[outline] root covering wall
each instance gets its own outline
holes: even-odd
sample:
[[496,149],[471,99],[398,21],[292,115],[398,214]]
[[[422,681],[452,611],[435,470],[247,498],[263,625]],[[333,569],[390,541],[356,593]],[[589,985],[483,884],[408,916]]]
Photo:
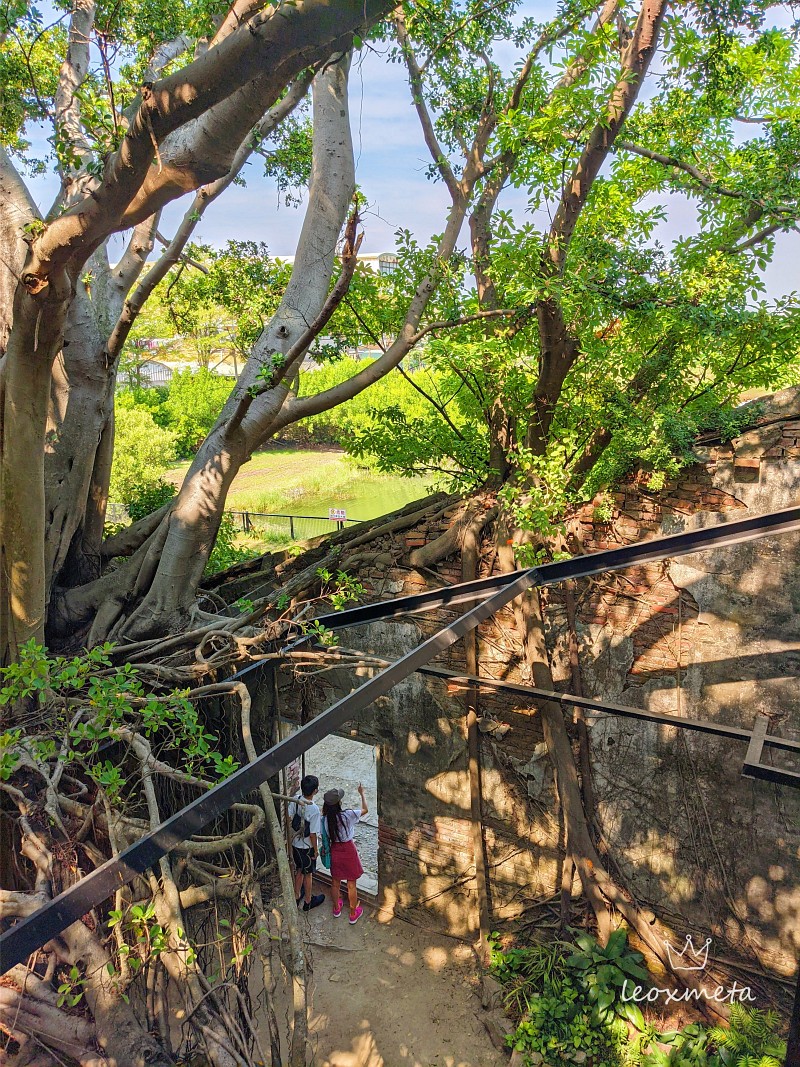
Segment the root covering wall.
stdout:
[[[716,956],[741,958],[776,975],[789,975],[800,946],[800,792],[745,780],[740,774],[744,745],[598,714],[588,719],[600,847],[637,901],[667,920],[676,932],[711,935]],[[799,537],[787,535],[599,576],[547,593],[547,636],[559,687],[618,703],[750,727],[757,711],[770,715],[772,732],[800,739],[800,598]],[[464,936],[477,925],[463,693],[418,676],[405,682],[352,725],[353,737],[379,745],[380,895],[384,909],[412,912],[420,922]],[[698,441],[697,462],[659,492],[649,490],[645,475],[634,476],[616,492],[581,507],[567,522],[573,549],[588,552],[797,504],[800,499],[800,389],[780,393],[753,407],[752,427],[732,442]],[[556,924],[565,844],[554,782],[535,705],[481,695],[482,830],[493,919],[525,917],[540,925]],[[409,553],[439,536],[457,518],[459,505],[453,504],[423,523],[376,541],[357,569],[369,599],[389,599],[462,579],[458,555],[419,572],[409,565]],[[345,632],[342,643],[394,659],[455,616],[441,612],[411,620],[384,623]],[[511,610],[504,611],[479,630],[480,673],[525,682]],[[316,685],[281,682],[283,714],[297,718],[312,716],[360,680],[340,671]],[[497,566],[494,539],[486,528],[478,572],[488,574]],[[441,662],[456,671],[465,669],[459,644]],[[574,627],[570,626],[567,596],[574,596]],[[578,670],[570,666],[570,643],[577,650]]]

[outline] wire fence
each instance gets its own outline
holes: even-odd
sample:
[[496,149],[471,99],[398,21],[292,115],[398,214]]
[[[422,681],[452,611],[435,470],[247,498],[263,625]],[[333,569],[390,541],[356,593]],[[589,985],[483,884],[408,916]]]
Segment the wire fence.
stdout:
[[[304,540],[341,530],[347,525],[357,524],[363,520],[349,518],[344,519],[321,516],[288,515],[273,513],[257,513],[246,511],[229,511],[225,513],[232,518],[236,527],[244,532],[254,534],[268,540]],[[131,521],[126,508],[123,504],[108,503],[106,513],[106,521],[110,523],[126,523]]]
[[347,525],[357,524],[360,520],[352,519],[333,519],[323,516],[288,515],[267,513],[257,513],[246,511],[230,511],[226,513],[232,517],[237,527],[248,533],[253,533],[263,537],[279,537],[291,540],[303,540],[331,533],[342,529]]

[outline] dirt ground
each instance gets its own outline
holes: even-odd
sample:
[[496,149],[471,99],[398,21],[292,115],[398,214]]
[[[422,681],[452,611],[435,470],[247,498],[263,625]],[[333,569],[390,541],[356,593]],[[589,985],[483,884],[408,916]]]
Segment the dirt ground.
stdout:
[[311,1041],[315,1049],[314,1067],[499,1067],[508,1063],[508,1058],[494,1047],[479,1017],[482,1011],[476,991],[475,958],[470,948],[458,941],[429,933],[396,918],[382,923],[378,914],[368,908],[356,926],[349,926],[346,907],[338,920],[333,918],[329,902],[304,916],[313,977],[310,1022]]

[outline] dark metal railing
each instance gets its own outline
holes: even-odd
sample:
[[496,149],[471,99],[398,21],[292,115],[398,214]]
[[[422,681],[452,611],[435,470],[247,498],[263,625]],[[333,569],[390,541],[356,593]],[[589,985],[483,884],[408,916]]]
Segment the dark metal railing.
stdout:
[[267,537],[271,536],[294,540],[303,540],[323,535],[344,529],[345,525],[354,525],[363,521],[356,519],[332,519],[322,516],[288,515],[273,513],[263,513],[231,510],[226,513],[233,517],[235,524],[245,532],[254,532]]
[[[350,518],[344,519],[331,519],[325,516],[314,516],[230,510],[225,512],[232,517],[236,526],[245,532],[255,532],[267,538],[272,537],[283,540],[304,540],[342,530],[346,526],[360,524],[363,520]],[[129,522],[130,518],[126,506],[118,503],[108,503],[106,511],[106,521],[114,523]]]

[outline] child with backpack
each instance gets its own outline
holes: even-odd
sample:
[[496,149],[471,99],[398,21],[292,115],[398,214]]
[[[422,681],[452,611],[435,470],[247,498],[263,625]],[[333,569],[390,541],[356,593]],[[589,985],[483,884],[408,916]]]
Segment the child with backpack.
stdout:
[[287,808],[293,834],[292,841],[292,853],[295,869],[295,896],[298,909],[304,897],[303,910],[308,911],[321,905],[325,899],[324,894],[312,895],[312,885],[319,848],[321,829],[321,816],[320,809],[313,799],[319,788],[319,781],[316,776],[307,775],[302,779],[300,791]]

